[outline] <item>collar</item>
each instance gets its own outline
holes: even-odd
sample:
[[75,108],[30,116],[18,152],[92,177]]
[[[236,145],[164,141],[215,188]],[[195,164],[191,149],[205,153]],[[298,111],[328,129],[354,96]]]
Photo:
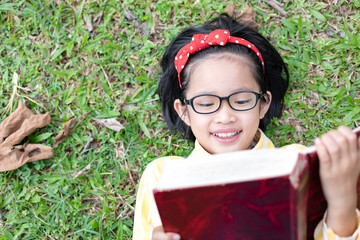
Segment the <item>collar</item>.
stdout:
[[[274,145],[270,139],[265,135],[261,129],[258,129],[255,135],[252,145],[252,150],[256,150],[268,148],[274,148]],[[200,144],[198,141],[199,140],[196,140],[194,149],[190,155],[187,157],[191,159],[194,158],[198,158],[205,157],[211,155],[211,154],[206,151]]]

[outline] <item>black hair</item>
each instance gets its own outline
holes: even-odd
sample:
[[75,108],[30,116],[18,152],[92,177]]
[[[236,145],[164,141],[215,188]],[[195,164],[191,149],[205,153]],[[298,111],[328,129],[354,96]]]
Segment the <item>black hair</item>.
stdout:
[[[228,52],[246,56],[253,64],[253,74],[260,87],[262,92],[270,91],[272,95],[272,99],[271,104],[264,118],[260,120],[259,129],[265,131],[272,118],[281,116],[284,96],[289,84],[289,74],[285,63],[280,55],[267,39],[255,30],[246,24],[237,22],[226,14],[222,14],[213,20],[200,25],[190,27],[181,32],[169,45],[166,50],[161,61],[161,67],[163,72],[158,87],[158,92],[162,106],[163,115],[170,132],[174,134],[175,129],[179,132],[184,134],[184,137],[194,141],[195,137],[192,132],[190,127],[186,125],[178,115],[174,108],[174,100],[184,98],[189,78],[186,70],[190,63],[209,55],[210,54]],[[259,59],[253,51],[248,48],[238,44],[227,44],[224,46],[212,46],[204,50],[198,52],[190,56],[186,66],[181,73],[182,88],[181,90],[178,81],[178,74],[175,68],[174,61],[176,55],[182,47],[191,41],[194,34],[208,34],[217,29],[227,29],[231,36],[243,38],[255,45],[260,52],[263,58],[265,66],[265,73]]]

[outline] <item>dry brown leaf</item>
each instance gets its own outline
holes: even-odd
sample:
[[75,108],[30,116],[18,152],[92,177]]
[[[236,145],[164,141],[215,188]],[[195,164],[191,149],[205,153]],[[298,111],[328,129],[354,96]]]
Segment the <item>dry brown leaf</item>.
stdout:
[[2,144],[8,136],[17,130],[24,120],[25,119],[29,118],[32,114],[32,112],[21,103],[23,102],[20,101],[16,110],[0,124],[0,144]]
[[235,2],[231,2],[224,10],[224,12],[228,14],[229,16],[233,17],[235,14],[236,9],[236,5]]
[[255,11],[252,7],[248,6],[245,6],[242,10],[240,14],[236,17],[236,21],[241,23],[245,23],[250,27],[254,29],[258,29],[260,26],[260,24],[255,21],[255,17],[256,15]]
[[[79,116],[73,119],[68,120],[67,122],[63,124],[63,127],[61,131],[55,136],[54,141],[53,148],[57,148],[59,144],[63,142],[67,137],[71,135],[71,134],[76,128],[88,115],[91,111],[89,111],[89,112],[81,116]],[[73,124],[77,123],[76,124],[76,125]]]
[[17,146],[12,148],[8,147],[0,147],[0,172],[5,171],[15,170],[23,165],[28,162],[32,162],[53,157],[53,148],[51,147],[39,144],[27,144],[29,145]]
[[51,158],[53,155],[53,148],[39,144],[32,144],[17,146],[23,139],[32,133],[37,129],[45,126],[51,122],[51,118],[49,113],[38,115],[34,114],[20,101],[16,110],[0,124],[0,171],[7,171],[16,169],[28,162],[38,161],[38,160]]
[[73,131],[75,128],[74,126],[72,129],[73,124],[77,122],[80,117],[81,116],[77,117],[78,118],[68,120],[63,126],[61,131],[55,136],[54,141],[53,148],[57,148],[59,144],[63,142]]
[[124,129],[124,126],[114,118],[103,119],[91,118],[100,124],[108,128],[117,132],[122,131],[120,130]]
[[[225,13],[234,18],[237,22],[245,24],[251,28],[256,29],[258,29],[261,25],[255,21],[255,17],[256,15],[255,11],[252,7],[245,5],[240,13],[237,10],[237,8],[235,2],[231,2],[224,10],[224,14]],[[219,14],[215,13],[214,14],[215,16],[219,16]]]

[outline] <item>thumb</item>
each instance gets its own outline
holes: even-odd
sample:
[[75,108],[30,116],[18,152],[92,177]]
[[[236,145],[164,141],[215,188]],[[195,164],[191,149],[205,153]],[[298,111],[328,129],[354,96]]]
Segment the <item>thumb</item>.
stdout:
[[175,233],[166,233],[167,237],[166,239],[171,240],[180,240],[181,238],[181,236],[179,234]]
[[181,236],[180,235],[176,233],[170,232],[165,233],[163,228],[162,226],[158,226],[153,229],[152,238],[154,240],[180,240],[181,238]]

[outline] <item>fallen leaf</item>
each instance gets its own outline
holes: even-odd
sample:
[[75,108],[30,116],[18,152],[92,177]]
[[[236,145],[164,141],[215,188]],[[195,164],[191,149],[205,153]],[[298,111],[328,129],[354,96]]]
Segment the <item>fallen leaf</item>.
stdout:
[[38,160],[51,158],[53,155],[53,150],[51,147],[39,144],[31,144],[17,145],[26,137],[33,133],[37,128],[41,128],[49,124],[51,120],[50,114],[48,113],[37,115],[34,114],[20,101],[16,110],[0,124],[0,171],[7,171],[16,169],[28,162],[38,161]]
[[34,132],[37,128],[41,128],[49,124],[51,120],[50,114],[48,113],[37,115],[34,114],[19,101],[19,105],[16,111],[15,111],[6,119],[0,124],[0,146],[13,146],[20,143],[24,138]]
[[124,130],[124,126],[114,118],[103,119],[91,118],[101,125],[106,127],[117,132],[120,132],[123,128]]
[[[76,128],[88,115],[91,111],[89,111],[89,112],[83,115],[69,120],[65,123],[64,124],[62,130],[55,136],[54,141],[53,148],[57,148],[59,144],[63,142],[67,137],[71,135],[71,134]],[[77,123],[76,124],[76,125],[73,124]]]
[[260,24],[255,21],[255,17],[256,15],[255,11],[252,7],[248,6],[245,6],[240,13],[236,18],[236,21],[241,23],[245,23],[250,27],[254,29],[258,29],[260,26]]
[[31,111],[22,104],[22,102],[19,102],[17,109],[8,117],[0,124],[0,145],[4,142],[7,137],[17,130],[24,120],[28,118],[33,115]]
[[231,2],[224,10],[224,12],[228,14],[229,16],[233,17],[235,13],[236,9],[236,5],[235,2]]
[[76,128],[71,126],[78,121],[79,117],[76,117],[78,118],[68,120],[63,126],[61,131],[55,136],[54,141],[53,147],[56,148],[57,148],[59,144],[63,142],[73,131]]
[[53,157],[53,148],[51,147],[39,144],[27,144],[29,145],[16,146],[12,148],[8,147],[0,147],[0,172],[14,170],[20,167],[26,163],[46,159]]

